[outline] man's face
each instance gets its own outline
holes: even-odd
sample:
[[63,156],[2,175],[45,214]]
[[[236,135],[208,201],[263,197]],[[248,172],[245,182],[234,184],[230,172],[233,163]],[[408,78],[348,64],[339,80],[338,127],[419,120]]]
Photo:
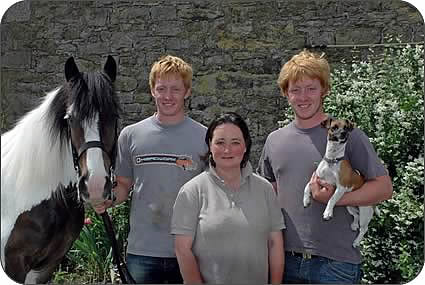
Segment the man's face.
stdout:
[[151,93],[155,100],[157,108],[158,117],[163,120],[169,121],[173,122],[173,119],[180,119],[184,114],[184,102],[185,96],[190,96],[190,89],[186,89],[182,77],[178,74],[167,74],[163,76],[156,79],[155,86],[151,91]]
[[313,79],[306,77],[294,82],[289,82],[286,96],[287,94],[288,101],[294,111],[298,120],[308,120],[313,118],[316,116],[321,114],[322,110],[322,104],[324,96],[325,96],[324,91],[318,79]]

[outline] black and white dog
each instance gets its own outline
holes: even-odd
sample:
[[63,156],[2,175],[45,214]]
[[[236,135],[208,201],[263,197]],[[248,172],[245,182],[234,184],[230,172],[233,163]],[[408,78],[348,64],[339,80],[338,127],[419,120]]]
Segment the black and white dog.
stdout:
[[[343,159],[347,140],[350,133],[354,129],[354,124],[348,120],[340,120],[329,118],[321,123],[328,131],[326,152],[324,157],[317,167],[316,174],[319,178],[336,187],[334,194],[328,202],[325,210],[323,214],[323,219],[328,220],[333,217],[333,210],[337,202],[346,192],[350,192],[359,188],[364,184],[364,179],[361,174],[353,170],[349,162]],[[378,213],[377,207],[369,206],[360,206],[360,207],[346,206],[347,210],[354,218],[351,227],[353,231],[360,231],[353,243],[353,247],[357,247],[368,229],[368,225],[373,216],[374,212]],[[310,182],[305,186],[303,201],[304,207],[308,207],[311,202],[311,195]]]

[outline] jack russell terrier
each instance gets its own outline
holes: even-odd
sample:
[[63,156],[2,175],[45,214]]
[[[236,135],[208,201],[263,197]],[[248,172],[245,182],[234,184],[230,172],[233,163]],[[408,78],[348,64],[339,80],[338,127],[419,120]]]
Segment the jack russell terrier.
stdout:
[[[337,202],[346,192],[350,192],[359,188],[364,184],[364,178],[357,172],[353,170],[349,162],[343,159],[347,141],[349,134],[354,128],[354,124],[348,120],[340,120],[329,118],[320,124],[328,130],[326,153],[324,157],[319,164],[316,171],[316,175],[321,179],[332,185],[336,186],[335,192],[330,199],[323,214],[324,220],[330,220],[333,216],[333,210]],[[354,219],[351,227],[353,231],[360,231],[353,243],[353,247],[357,247],[362,239],[368,228],[368,224],[372,218],[375,211],[379,214],[377,208],[370,206],[360,206],[360,207],[346,206],[348,212],[352,215]],[[311,202],[311,195],[310,182],[305,186],[303,201],[304,207],[308,207]]]

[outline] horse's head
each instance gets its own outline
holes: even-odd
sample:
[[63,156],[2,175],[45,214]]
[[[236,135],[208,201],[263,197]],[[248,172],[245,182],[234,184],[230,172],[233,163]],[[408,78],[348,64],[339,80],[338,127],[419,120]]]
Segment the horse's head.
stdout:
[[72,57],[68,59],[65,65],[65,75],[67,83],[68,98],[66,116],[74,160],[74,164],[78,177],[78,191],[83,200],[94,205],[101,203],[110,197],[113,185],[114,167],[117,143],[117,123],[119,115],[119,105],[114,90],[113,83],[116,77],[117,68],[115,60],[109,56],[102,72],[80,73]]

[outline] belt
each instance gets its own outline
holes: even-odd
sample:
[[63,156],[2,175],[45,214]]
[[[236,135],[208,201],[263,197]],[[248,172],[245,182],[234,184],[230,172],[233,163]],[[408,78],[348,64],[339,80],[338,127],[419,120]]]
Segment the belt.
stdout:
[[319,257],[321,256],[311,254],[309,253],[304,252],[304,253],[297,252],[293,251],[285,251],[286,255],[300,257],[304,259],[310,259]]

